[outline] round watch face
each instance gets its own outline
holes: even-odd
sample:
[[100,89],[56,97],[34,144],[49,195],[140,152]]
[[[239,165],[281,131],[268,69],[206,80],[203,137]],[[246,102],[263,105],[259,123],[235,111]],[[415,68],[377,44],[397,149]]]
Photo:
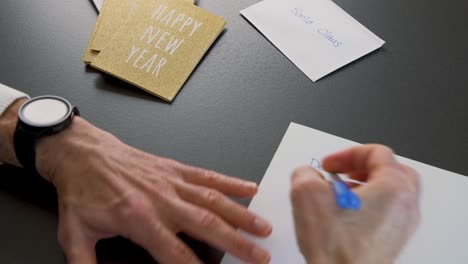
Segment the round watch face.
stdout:
[[69,102],[62,98],[53,96],[40,96],[32,99],[28,101],[20,108],[19,115],[20,119],[25,123],[32,126],[41,127],[46,127],[55,125],[60,123],[64,121],[70,115],[72,111],[72,107]]

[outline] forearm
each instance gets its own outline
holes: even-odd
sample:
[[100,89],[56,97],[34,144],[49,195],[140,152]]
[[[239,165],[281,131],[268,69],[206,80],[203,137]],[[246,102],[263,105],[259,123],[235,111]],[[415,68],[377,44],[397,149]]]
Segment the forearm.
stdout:
[[0,117],[0,162],[5,163],[11,164],[17,166],[21,166],[17,159],[16,154],[14,149],[14,145],[13,141],[15,129],[18,122],[18,113],[19,109],[23,103],[28,99],[23,98],[15,101]]

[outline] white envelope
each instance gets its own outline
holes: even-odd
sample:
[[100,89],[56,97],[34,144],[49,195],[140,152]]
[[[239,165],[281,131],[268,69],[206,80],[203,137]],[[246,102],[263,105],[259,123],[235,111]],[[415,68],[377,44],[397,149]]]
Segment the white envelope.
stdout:
[[95,5],[98,10],[99,11],[100,11],[103,4],[104,0],[93,0],[94,5]]
[[241,11],[241,14],[248,20],[285,55],[311,79],[315,81],[359,58],[381,47],[385,42],[370,31],[330,0],[266,0]]

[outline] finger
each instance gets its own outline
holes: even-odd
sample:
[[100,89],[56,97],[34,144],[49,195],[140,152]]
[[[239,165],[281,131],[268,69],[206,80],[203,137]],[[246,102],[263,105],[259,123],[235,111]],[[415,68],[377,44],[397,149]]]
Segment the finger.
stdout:
[[134,242],[145,248],[158,263],[164,264],[177,263],[198,264],[202,263],[196,256],[176,235],[172,233],[161,223],[148,223],[143,226],[133,227],[134,232],[130,235],[130,239]]
[[184,180],[193,184],[199,185],[218,190],[226,195],[230,195],[242,198],[247,198],[251,197],[257,193],[258,187],[256,183],[239,179],[238,178],[230,177],[224,175],[216,172],[195,167],[187,166],[183,166],[181,170]]
[[[369,174],[367,173],[369,172],[357,171],[356,172],[348,173],[349,178],[357,181],[363,183],[367,182]],[[348,185],[354,188],[354,187],[358,187],[362,185],[350,182],[347,182]]]
[[419,174],[412,168],[406,165],[402,164],[400,166],[411,183],[411,184],[415,189],[416,193],[419,195],[421,192],[421,184]]
[[194,238],[205,242],[245,261],[251,263],[268,263],[270,259],[269,253],[264,249],[237,232],[236,232],[234,228],[225,222],[219,217],[207,210],[191,204],[182,201],[175,206],[174,214],[179,221],[178,223],[181,229],[181,231]]
[[[378,173],[368,174],[368,179],[373,177],[379,180],[371,181],[366,181],[371,184],[367,185],[359,186],[359,190],[356,191],[361,194],[369,192],[373,192],[376,190],[380,190],[377,192],[383,195],[388,195],[386,191],[394,194],[389,196],[399,196],[401,193],[406,192],[413,193],[419,196],[421,192],[420,182],[418,173],[410,167],[403,164],[397,163],[397,167],[380,167]],[[355,177],[361,177],[358,172],[349,174]],[[363,193],[359,192],[363,190]]]
[[301,251],[304,255],[308,255],[317,245],[313,245],[313,239],[310,238],[311,234],[318,237],[321,230],[332,230],[330,226],[332,222],[327,219],[332,219],[334,212],[338,211],[334,198],[333,191],[324,179],[319,172],[309,167],[303,167],[295,170],[291,178],[291,188],[290,195],[293,211],[294,225],[296,234],[296,238]]
[[68,264],[97,264],[95,250],[95,241],[93,242],[87,239],[82,237],[78,234],[70,236],[66,241],[59,239],[59,241],[64,251]]
[[370,177],[373,171],[382,167],[386,167],[400,169],[393,152],[390,148],[382,145],[363,145],[346,150],[329,156],[324,159],[323,164],[324,169],[331,172],[340,173],[346,173],[359,171],[360,172],[368,172]]
[[294,210],[303,211],[305,215],[311,209],[324,202],[329,205],[334,205],[333,199],[334,197],[332,189],[319,171],[309,167],[302,167],[297,169],[296,169],[291,178],[291,187],[290,196]]
[[68,264],[97,264],[95,250],[94,246],[88,245],[81,245],[75,244],[64,251],[67,261]]
[[97,264],[95,251],[95,247],[96,241],[87,237],[80,227],[77,225],[67,225],[61,224],[59,228],[59,242],[61,246],[64,251],[68,264]]
[[242,229],[254,235],[265,237],[270,234],[272,230],[272,225],[259,216],[256,215],[243,206],[233,201],[221,193],[213,189],[193,185],[185,183],[176,184],[176,189],[180,197],[186,201],[207,209],[218,215],[231,225]]

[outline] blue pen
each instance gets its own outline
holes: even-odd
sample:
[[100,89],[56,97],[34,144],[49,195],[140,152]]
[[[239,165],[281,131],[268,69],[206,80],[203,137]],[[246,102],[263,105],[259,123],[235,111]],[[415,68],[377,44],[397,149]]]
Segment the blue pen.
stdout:
[[360,210],[362,204],[360,199],[342,179],[336,174],[332,173],[328,173],[330,177],[328,177],[333,187],[336,199],[337,204],[340,208],[345,209],[356,211]]

